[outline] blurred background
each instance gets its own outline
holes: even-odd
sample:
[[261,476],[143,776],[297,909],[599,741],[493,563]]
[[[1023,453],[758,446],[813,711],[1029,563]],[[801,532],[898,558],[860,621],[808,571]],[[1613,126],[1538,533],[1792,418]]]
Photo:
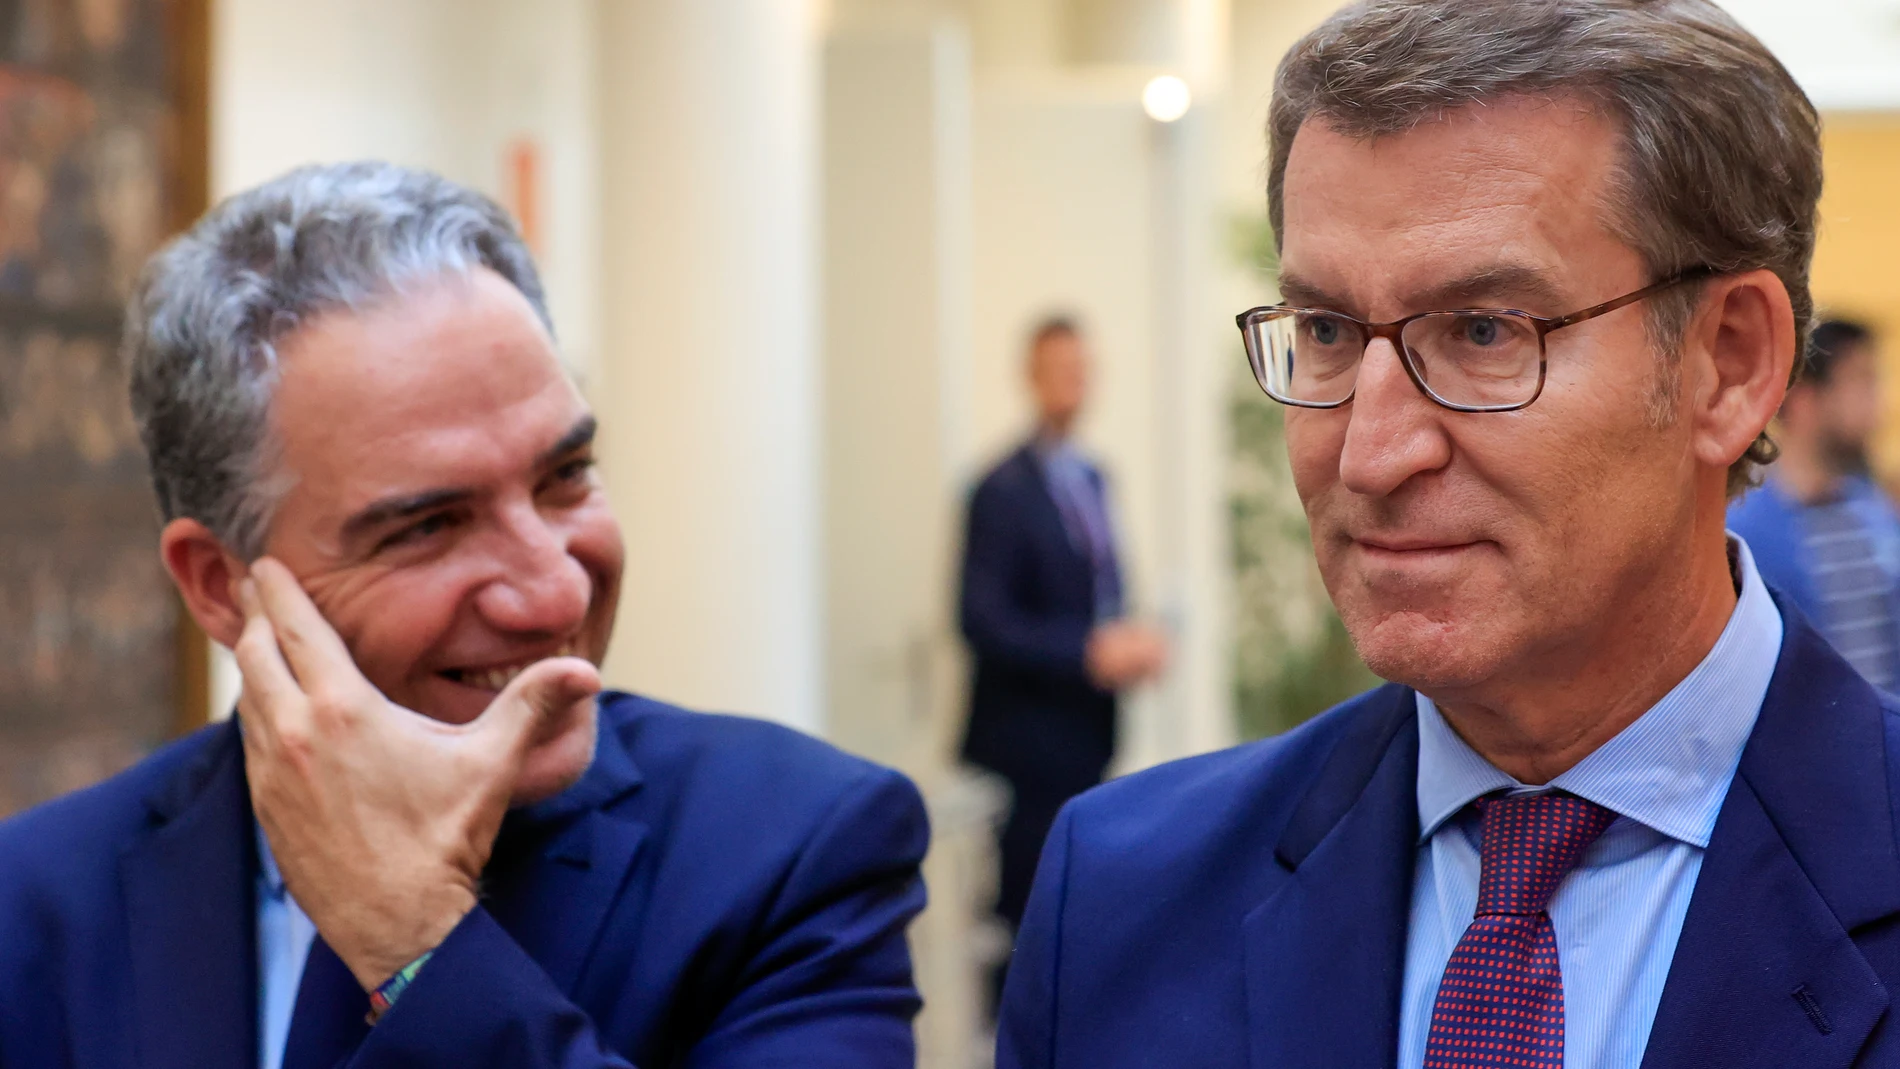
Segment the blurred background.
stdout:
[[[969,670],[954,618],[961,516],[971,481],[1032,431],[1023,355],[1031,327],[1057,311],[1082,324],[1094,356],[1093,394],[1077,436],[1110,475],[1129,610],[1170,637],[1170,669],[1124,702],[1117,772],[1282,730],[1369,683],[1321,590],[1279,447],[1279,414],[1247,377],[1231,315],[1274,299],[1272,242],[1264,223],[1263,128],[1273,69],[1284,48],[1336,6],[1321,0],[0,0],[0,815],[97,779],[229,708],[237,683],[227,660],[184,625],[156,557],[150,498],[113,356],[126,289],[144,256],[213,201],[304,162],[376,157],[429,168],[489,193],[514,212],[541,262],[562,346],[604,424],[603,469],[629,541],[629,568],[608,681],[688,705],[773,717],[911,773],[933,808],[932,905],[914,933],[927,1008],[919,1027],[927,1066],[983,1063],[981,972],[1007,945],[988,915],[1006,790],[955,761]],[[1827,194],[1814,285],[1824,309],[1900,334],[1900,0],[1729,0],[1826,110]],[[1900,431],[1888,423],[1870,456],[1877,475],[1900,476]]]

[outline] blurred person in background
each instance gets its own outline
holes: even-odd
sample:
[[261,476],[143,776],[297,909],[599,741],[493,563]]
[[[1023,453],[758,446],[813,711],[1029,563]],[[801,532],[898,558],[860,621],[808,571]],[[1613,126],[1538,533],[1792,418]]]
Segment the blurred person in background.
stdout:
[[1103,474],[1072,442],[1072,432],[1087,399],[1091,359],[1086,339],[1073,320],[1057,315],[1041,323],[1029,337],[1026,370],[1038,420],[1033,436],[983,477],[969,502],[961,579],[960,626],[974,653],[974,679],[962,756],[1006,778],[1014,794],[1012,808],[999,840],[1001,867],[997,913],[1013,927],[1019,924],[1044,838],[1062,804],[1101,781],[1116,746],[1118,693],[1160,674],[1167,660],[1167,642],[1156,629],[1125,618],[1123,578]]
[[1727,505],[1775,455],[1766,430],[1785,397],[1814,309],[1808,285],[1822,181],[1820,118],[1801,88],[1764,45],[1711,0],[1371,0],[1342,9],[1288,50],[1270,104],[1267,201],[1280,253],[1280,300],[1238,317],[1258,385],[1286,407],[1286,452],[1327,590],[1366,665],[1390,681],[1280,737],[1131,774],[1071,801],[1051,831],[1007,979],[999,1069],[1430,1067],[1434,1069],[1814,1069],[1900,1065],[1900,711],[1765,584],[1746,541],[1726,533]]
[[1747,494],[1729,509],[1729,527],[1748,541],[1763,577],[1816,625],[1848,662],[1877,687],[1892,691],[1900,675],[1900,518],[1885,493],[1868,477],[1867,450],[1881,420],[1880,355],[1874,334],[1862,324],[1830,319],[1814,329],[1803,368],[1779,411],[1777,440],[1782,454],[1761,487]]
[[928,835],[920,796],[906,779],[766,721],[698,714],[600,687],[598,672],[615,620],[624,548],[592,460],[596,420],[559,362],[536,269],[512,224],[489,200],[435,176],[379,163],[308,167],[228,200],[149,263],[127,316],[132,402],[166,523],[157,549],[195,621],[236,655],[244,679],[237,717],[175,743],[111,781],[0,823],[0,1061],[9,1069],[361,1069],[795,1065],[910,1067],[917,1008],[904,932],[925,899],[918,870]]

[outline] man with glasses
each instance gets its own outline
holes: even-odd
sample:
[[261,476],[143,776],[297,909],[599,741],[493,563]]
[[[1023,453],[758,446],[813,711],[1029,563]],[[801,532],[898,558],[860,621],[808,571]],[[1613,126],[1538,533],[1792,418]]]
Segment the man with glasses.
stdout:
[[1885,984],[1900,980],[1899,723],[1873,689],[1763,583],[1746,544],[1724,532],[1725,506],[1775,454],[1766,437],[1813,309],[1807,286],[1821,178],[1816,111],[1766,49],[1709,0],[1375,0],[1345,9],[1294,46],[1280,66],[1270,118],[1269,209],[1281,250],[1281,302],[1239,317],[1256,379],[1286,410],[1287,453],[1328,590],[1366,663],[1391,682],[1283,737],[1151,770],[1094,790],[1067,806],[1049,836],[1011,970],[998,1046],[1002,1067],[1559,1067],[1835,1067],[1900,1065],[1900,1024]]

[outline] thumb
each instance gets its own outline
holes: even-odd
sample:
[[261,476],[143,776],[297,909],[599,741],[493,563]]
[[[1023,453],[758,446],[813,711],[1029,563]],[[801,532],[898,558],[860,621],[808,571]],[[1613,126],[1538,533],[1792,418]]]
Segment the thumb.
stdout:
[[525,669],[502,690],[472,726],[485,733],[491,732],[505,738],[511,747],[525,747],[542,725],[574,704],[599,692],[602,686],[598,670],[590,663],[578,657],[557,657],[538,662]]

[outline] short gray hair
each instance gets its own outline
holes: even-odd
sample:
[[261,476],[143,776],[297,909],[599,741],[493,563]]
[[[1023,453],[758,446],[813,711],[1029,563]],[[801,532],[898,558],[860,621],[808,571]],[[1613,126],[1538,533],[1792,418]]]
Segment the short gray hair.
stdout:
[[[1621,122],[1625,154],[1610,222],[1658,280],[1699,266],[1730,273],[1767,267],[1780,277],[1793,303],[1798,347],[1814,315],[1809,279],[1822,177],[1818,113],[1788,72],[1756,38],[1709,0],[1367,0],[1340,11],[1292,47],[1279,68],[1270,114],[1269,213],[1276,238],[1282,236],[1284,177],[1293,138],[1310,117],[1349,135],[1371,137],[1406,131],[1451,109],[1514,95],[1576,94]],[[1663,349],[1675,351],[1701,289],[1686,287],[1653,302],[1650,328]],[[1730,494],[1748,485],[1755,466],[1773,461],[1777,451],[1765,432],[1729,471]],[[1663,368],[1664,391],[1674,394],[1674,362]]]
[[190,516],[248,561],[261,554],[277,504],[288,485],[278,467],[270,425],[270,404],[279,369],[276,344],[303,323],[327,311],[364,308],[417,282],[487,267],[515,285],[552,333],[541,283],[529,252],[506,213],[490,199],[434,174],[379,162],[305,166],[223,202],[148,262],[128,306],[123,344],[133,413],[148,458],[158,505],[165,520]]

